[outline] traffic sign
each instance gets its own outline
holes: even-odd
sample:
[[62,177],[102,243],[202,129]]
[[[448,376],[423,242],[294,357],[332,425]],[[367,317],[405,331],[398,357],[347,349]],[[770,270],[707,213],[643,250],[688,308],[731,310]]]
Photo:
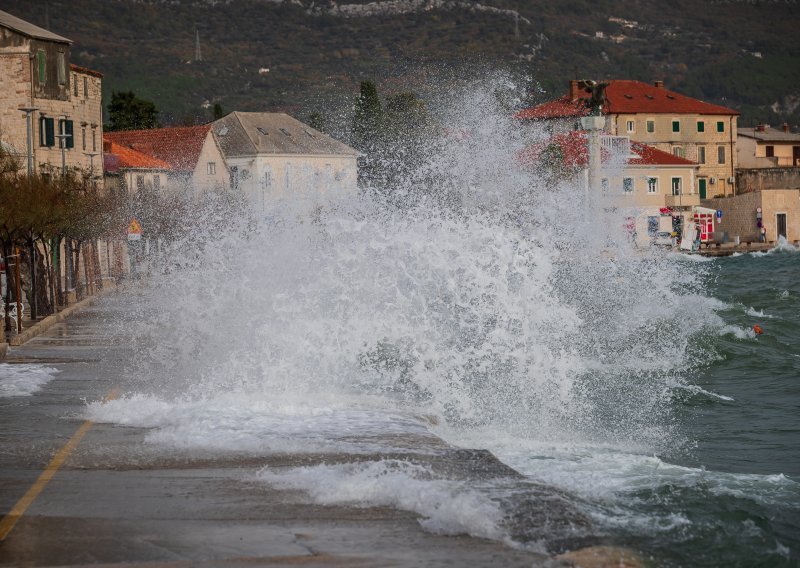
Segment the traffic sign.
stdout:
[[127,236],[129,241],[136,241],[140,240],[143,232],[142,228],[140,224],[136,218],[132,218],[127,229]]
[[716,216],[718,220],[722,218],[723,214],[723,211],[720,209],[719,208],[716,212]]

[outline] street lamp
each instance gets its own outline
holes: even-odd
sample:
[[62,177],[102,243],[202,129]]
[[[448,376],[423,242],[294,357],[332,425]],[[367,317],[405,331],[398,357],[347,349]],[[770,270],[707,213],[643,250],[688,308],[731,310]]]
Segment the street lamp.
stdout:
[[32,134],[32,113],[40,109],[36,107],[21,107],[17,109],[26,113],[27,137],[27,167],[28,177],[32,176],[33,170],[33,157]]
[[97,152],[83,152],[84,155],[89,157],[90,161],[90,178],[92,182],[92,189],[96,188],[95,187],[95,179],[93,167],[93,161],[94,157],[100,154]]
[[62,163],[62,177],[66,176],[65,150],[66,148],[66,139],[72,137],[72,134],[60,133],[54,136],[59,139],[59,143],[61,151]]

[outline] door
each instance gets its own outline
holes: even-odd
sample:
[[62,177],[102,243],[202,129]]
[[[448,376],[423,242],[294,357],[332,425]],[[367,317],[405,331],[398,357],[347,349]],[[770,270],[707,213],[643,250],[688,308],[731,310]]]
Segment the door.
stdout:
[[705,178],[701,178],[700,180],[699,178],[699,189],[700,199],[706,199],[707,189],[707,181]]
[[780,213],[776,215],[777,238],[783,237],[785,239],[787,238],[786,227],[786,213]]

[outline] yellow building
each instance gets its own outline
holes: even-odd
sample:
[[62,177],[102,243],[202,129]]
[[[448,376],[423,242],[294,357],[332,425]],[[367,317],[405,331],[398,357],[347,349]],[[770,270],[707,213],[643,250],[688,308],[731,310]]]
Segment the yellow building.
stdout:
[[[628,80],[610,80],[606,89],[602,112],[605,117],[605,132],[610,135],[623,136],[696,163],[698,167],[693,186],[700,199],[721,195],[731,195],[735,193],[737,126],[738,111],[705,102],[666,89],[662,80],[651,84]],[[556,122],[559,129],[574,128],[578,118],[589,114],[583,100],[590,96],[581,86],[579,81],[572,80],[569,93],[557,99],[519,112],[516,116],[522,121]]]
[[761,124],[754,128],[740,128],[738,132],[737,147],[739,168],[747,168],[800,167],[800,133],[792,133],[788,124],[784,124],[780,129]]
[[27,168],[36,173],[64,168],[79,170],[97,179],[102,179],[102,73],[69,64],[72,41],[0,10],[0,140],[6,148],[12,148],[17,155],[23,171]]

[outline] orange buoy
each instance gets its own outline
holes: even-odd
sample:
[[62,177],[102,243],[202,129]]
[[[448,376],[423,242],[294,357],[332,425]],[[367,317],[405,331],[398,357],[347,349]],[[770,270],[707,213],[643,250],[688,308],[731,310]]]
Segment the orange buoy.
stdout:
[[763,329],[757,324],[756,323],[753,327],[753,331],[758,335],[763,333]]

